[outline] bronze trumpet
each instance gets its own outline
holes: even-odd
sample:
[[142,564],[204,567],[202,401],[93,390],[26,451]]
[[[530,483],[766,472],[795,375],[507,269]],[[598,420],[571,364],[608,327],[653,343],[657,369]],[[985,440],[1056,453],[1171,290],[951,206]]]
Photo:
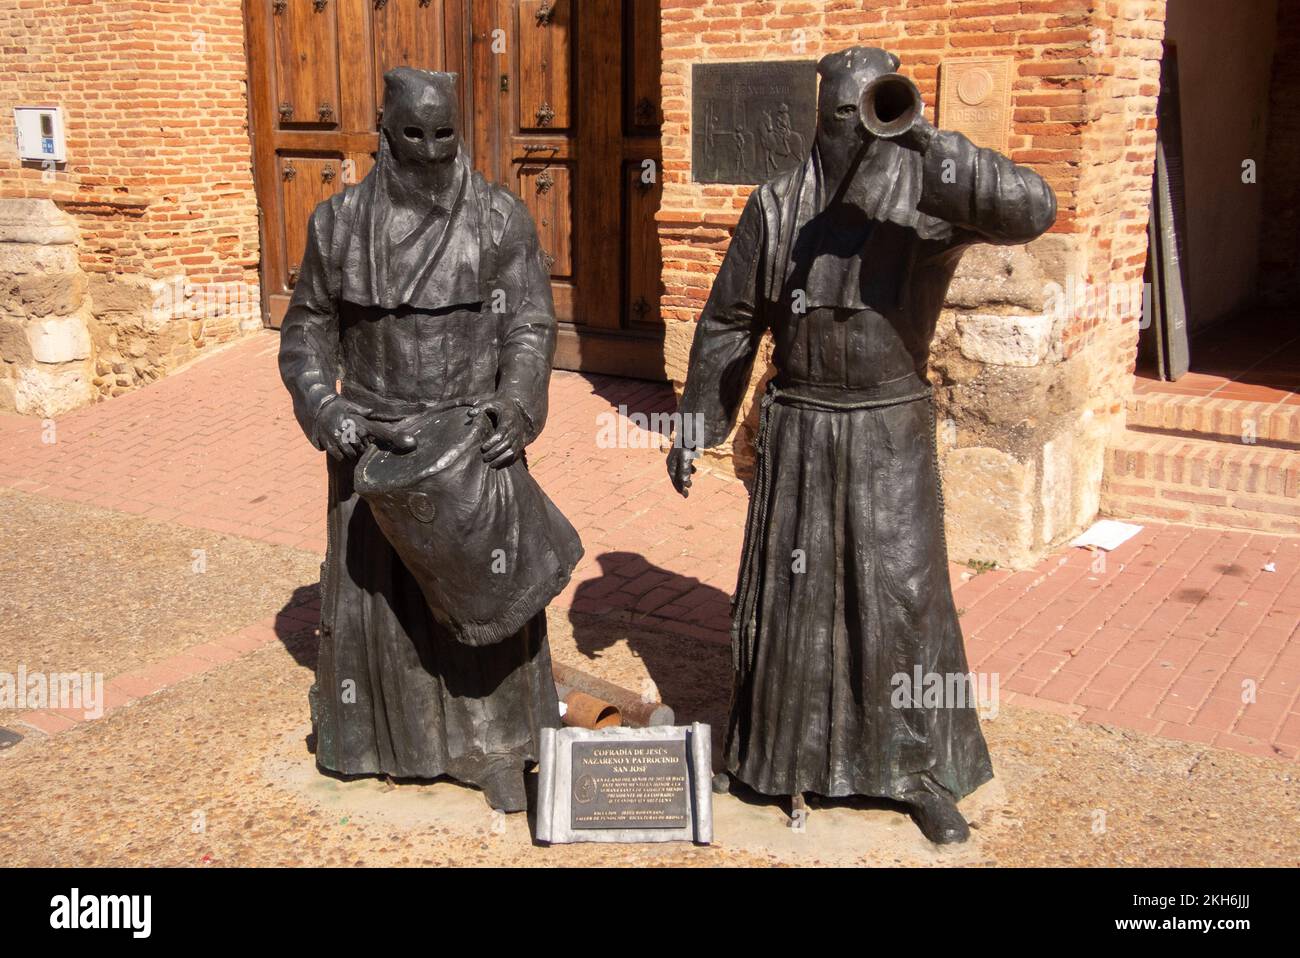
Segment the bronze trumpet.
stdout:
[[899,73],[881,75],[866,86],[859,101],[859,120],[869,133],[879,138],[893,140],[926,123],[924,116],[924,105],[919,89],[913,81]]

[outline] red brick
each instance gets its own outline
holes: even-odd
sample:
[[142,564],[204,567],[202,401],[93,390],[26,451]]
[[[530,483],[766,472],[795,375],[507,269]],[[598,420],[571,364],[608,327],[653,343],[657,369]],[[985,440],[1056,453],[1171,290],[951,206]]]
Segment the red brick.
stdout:
[[48,734],[54,734],[73,727],[78,723],[75,719],[63,714],[49,710],[35,710],[19,713],[17,721]]

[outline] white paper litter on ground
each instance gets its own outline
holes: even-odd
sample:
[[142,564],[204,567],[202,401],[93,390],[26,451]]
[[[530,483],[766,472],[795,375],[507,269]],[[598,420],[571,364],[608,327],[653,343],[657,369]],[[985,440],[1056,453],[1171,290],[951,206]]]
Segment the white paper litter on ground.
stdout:
[[1263,566],[1263,571],[1269,573],[1276,573],[1276,566],[1274,562],[1270,562]]
[[1125,523],[1114,520],[1106,519],[1097,522],[1070,544],[1074,547],[1085,548],[1098,548],[1108,552],[1112,551],[1144,530],[1143,526]]

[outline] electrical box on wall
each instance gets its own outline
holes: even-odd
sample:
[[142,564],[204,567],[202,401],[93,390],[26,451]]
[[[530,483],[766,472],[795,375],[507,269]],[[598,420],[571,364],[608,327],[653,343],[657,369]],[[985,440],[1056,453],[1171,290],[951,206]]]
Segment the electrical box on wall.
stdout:
[[24,106],[14,108],[15,123],[19,156],[22,161],[51,161],[57,163],[66,162],[66,150],[62,112],[59,106]]

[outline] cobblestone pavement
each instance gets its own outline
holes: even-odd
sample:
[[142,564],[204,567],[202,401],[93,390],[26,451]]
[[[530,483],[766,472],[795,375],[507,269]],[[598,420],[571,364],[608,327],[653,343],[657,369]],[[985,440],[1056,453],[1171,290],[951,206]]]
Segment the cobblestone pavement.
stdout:
[[[897,809],[814,805],[805,831],[792,831],[778,805],[728,797],[718,800],[716,846],[534,846],[525,816],[493,817],[477,792],[445,783],[395,786],[370,778],[344,784],[315,772],[307,743],[307,695],[315,659],[315,557],[308,552],[12,491],[0,495],[0,555],[28,552],[27,566],[6,564],[0,572],[0,593],[8,598],[0,628],[0,671],[12,670],[14,656],[43,671],[105,668],[123,697],[102,717],[35,729],[29,713],[0,715],[0,723],[27,735],[0,753],[0,844],[9,865],[623,865],[1279,865],[1300,862],[1300,785],[1294,763],[1158,736],[1007,704],[984,722],[998,777],[962,804],[975,829],[969,845],[944,851],[928,844]],[[632,687],[650,677],[677,706],[679,720],[720,723],[726,700],[726,648],[682,633],[556,608],[550,617],[555,658]],[[202,571],[192,565],[192,548],[208,551]]]

